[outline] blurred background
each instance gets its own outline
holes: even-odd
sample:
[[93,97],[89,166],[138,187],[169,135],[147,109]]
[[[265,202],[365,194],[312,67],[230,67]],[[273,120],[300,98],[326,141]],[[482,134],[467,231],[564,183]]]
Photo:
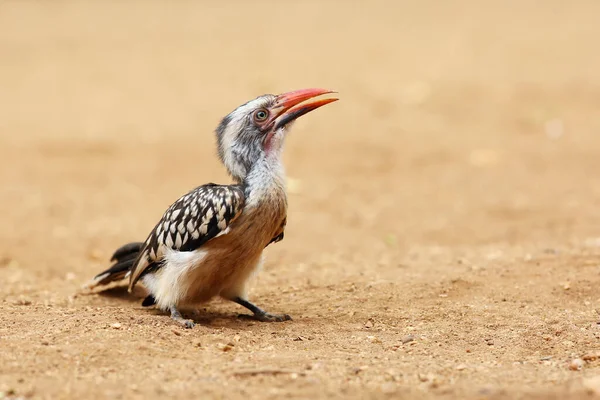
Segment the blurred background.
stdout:
[[[509,371],[493,382],[518,382],[524,376],[540,386],[563,385],[571,378],[565,365],[598,344],[593,327],[600,301],[596,288],[600,275],[600,54],[598,50],[600,2],[596,1],[341,1],[5,1],[0,2],[0,267],[2,307],[14,328],[38,315],[64,325],[65,310],[100,306],[113,311],[88,323],[124,314],[118,307],[130,306],[140,318],[159,318],[119,299],[90,298],[66,300],[80,285],[106,266],[112,250],[126,241],[142,240],[167,206],[188,189],[207,182],[229,182],[217,159],[213,132],[221,118],[237,106],[259,95],[316,86],[338,90],[340,101],[298,121],[287,142],[285,160],[289,176],[290,204],[286,240],[271,249],[255,293],[268,305],[296,315],[324,316],[323,303],[342,316],[333,327],[317,321],[300,328],[318,337],[334,328],[362,338],[365,321],[372,319],[388,333],[378,333],[382,354],[413,327],[426,336],[443,338],[468,326],[471,337],[458,340],[443,358],[464,365],[465,348],[493,350],[481,338],[496,334],[501,353],[483,353],[481,360],[501,359],[507,364],[556,352],[554,370]],[[452,393],[472,393],[453,378],[457,365],[441,363],[424,372],[425,380],[390,360],[356,378],[358,388],[374,394],[405,386],[446,387]],[[52,356],[21,350],[30,339],[12,332],[11,352],[5,360],[10,383],[19,379],[22,363],[54,362]],[[322,374],[332,394],[350,385],[342,372],[367,362],[341,358]],[[548,317],[565,332],[559,341],[519,342],[519,336],[550,335]],[[378,380],[391,364],[399,379]],[[464,321],[460,310],[468,306],[479,311]],[[102,388],[120,387],[120,377],[109,378]],[[56,372],[65,380],[71,371],[66,363]],[[484,385],[490,371],[469,378]],[[51,334],[49,322],[38,328],[39,336]],[[412,363],[430,365],[413,353]],[[94,340],[81,331],[81,343]],[[74,382],[69,391],[86,390]],[[453,302],[438,303],[454,293]],[[308,348],[323,355],[327,348]],[[481,322],[495,320],[494,328]]]

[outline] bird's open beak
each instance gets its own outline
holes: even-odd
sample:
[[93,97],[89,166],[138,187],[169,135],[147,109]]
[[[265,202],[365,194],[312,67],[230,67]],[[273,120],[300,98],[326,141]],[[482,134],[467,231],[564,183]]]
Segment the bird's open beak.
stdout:
[[321,95],[335,93],[334,91],[322,89],[304,89],[280,94],[277,98],[276,102],[271,108],[271,118],[276,130],[295,120],[301,116],[322,106],[338,100],[337,98],[328,98],[304,103],[305,101]]

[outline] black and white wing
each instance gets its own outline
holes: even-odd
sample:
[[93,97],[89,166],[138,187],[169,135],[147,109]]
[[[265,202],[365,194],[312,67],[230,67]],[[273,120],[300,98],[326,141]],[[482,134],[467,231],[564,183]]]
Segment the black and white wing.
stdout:
[[160,263],[167,248],[183,251],[193,251],[220,234],[226,233],[229,226],[240,214],[243,208],[245,199],[243,190],[240,185],[218,185],[210,183],[197,188],[184,195],[169,207],[148,237],[131,271],[129,285],[129,292],[145,272],[160,268]]

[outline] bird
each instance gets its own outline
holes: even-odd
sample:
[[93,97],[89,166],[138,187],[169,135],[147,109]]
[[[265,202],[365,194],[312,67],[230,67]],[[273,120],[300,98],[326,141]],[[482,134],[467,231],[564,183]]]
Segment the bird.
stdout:
[[84,287],[90,290],[117,281],[128,280],[128,292],[131,293],[136,283],[141,282],[148,293],[141,305],[145,307],[154,306],[171,316],[174,321],[186,328],[194,328],[194,320],[183,318],[180,309],[195,307],[217,297],[232,301],[250,310],[254,319],[266,322],[278,322],[292,320],[288,314],[272,314],[251,302],[248,297],[247,283],[261,265],[266,247],[282,240],[286,226],[288,204],[282,155],[285,140],[292,125],[300,117],[320,107],[338,100],[337,96],[325,96],[336,92],[327,89],[311,88],[291,91],[277,95],[267,94],[259,96],[239,106],[221,120],[215,131],[219,158],[232,180],[231,184],[208,183],[197,187],[182,196],[170,205],[143,242],[132,242],[119,247],[111,257],[112,266],[94,277]]

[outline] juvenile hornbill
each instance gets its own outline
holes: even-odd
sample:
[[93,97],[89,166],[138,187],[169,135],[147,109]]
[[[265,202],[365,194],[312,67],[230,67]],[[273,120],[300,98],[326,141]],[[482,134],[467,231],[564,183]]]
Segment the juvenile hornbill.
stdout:
[[173,319],[187,328],[193,327],[195,323],[182,317],[178,308],[197,305],[217,296],[233,301],[249,309],[259,321],[283,321],[292,319],[287,314],[270,314],[249,301],[246,292],[247,280],[261,263],[263,250],[270,244],[282,240],[286,223],[287,202],[284,169],[282,163],[282,150],[287,131],[298,117],[338,99],[329,97],[317,101],[312,98],[334,92],[322,89],[304,89],[277,95],[263,95],[240,106],[223,119],[216,130],[219,157],[234,181],[231,185],[208,184],[197,187],[174,202],[167,210],[144,242],[129,243],[116,250],[111,260],[115,263],[85,286],[90,289],[114,281],[129,278],[129,293],[140,279],[149,293],[141,305],[155,305],[162,310],[170,312]]

